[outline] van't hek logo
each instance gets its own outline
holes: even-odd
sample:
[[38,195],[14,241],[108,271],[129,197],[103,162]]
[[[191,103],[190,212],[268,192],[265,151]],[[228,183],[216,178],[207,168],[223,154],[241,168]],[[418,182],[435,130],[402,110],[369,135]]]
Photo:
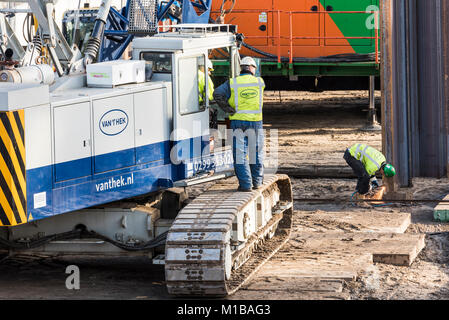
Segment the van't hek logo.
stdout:
[[128,115],[123,111],[118,109],[114,109],[107,112],[102,116],[99,122],[99,127],[102,133],[109,136],[114,136],[119,134],[123,132],[127,128],[129,119]]
[[249,99],[254,98],[258,96],[258,91],[254,89],[245,89],[247,90],[243,90],[240,94],[240,97],[245,99]]

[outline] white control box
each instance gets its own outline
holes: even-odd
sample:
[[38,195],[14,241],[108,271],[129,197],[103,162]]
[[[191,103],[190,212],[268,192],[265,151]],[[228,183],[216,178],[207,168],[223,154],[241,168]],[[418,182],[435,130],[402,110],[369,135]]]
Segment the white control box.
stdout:
[[87,85],[90,87],[97,87],[108,88],[131,83],[140,83],[145,82],[145,61],[135,60],[117,60],[115,61],[111,61],[92,64],[87,65],[86,71],[87,73]]

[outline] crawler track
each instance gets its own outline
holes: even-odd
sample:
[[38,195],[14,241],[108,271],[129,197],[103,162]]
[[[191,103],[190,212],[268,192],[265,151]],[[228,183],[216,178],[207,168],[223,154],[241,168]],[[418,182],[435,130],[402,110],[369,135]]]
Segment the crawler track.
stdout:
[[234,293],[254,275],[257,271],[288,239],[290,233],[293,204],[291,184],[287,175],[271,175],[265,177],[265,183],[260,190],[249,192],[237,192],[235,183],[229,180],[221,181],[195,199],[179,213],[167,236],[165,266],[167,288],[170,294],[178,296],[225,296]]

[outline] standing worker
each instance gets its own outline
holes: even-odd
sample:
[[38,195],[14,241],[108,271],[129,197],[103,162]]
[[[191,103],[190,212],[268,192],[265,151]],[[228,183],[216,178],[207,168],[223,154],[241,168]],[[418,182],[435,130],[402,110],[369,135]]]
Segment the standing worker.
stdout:
[[354,144],[353,146],[347,149],[344,155],[344,158],[350,167],[351,167],[358,178],[356,190],[359,194],[364,195],[371,191],[374,188],[379,187],[376,177],[376,172],[380,171],[383,176],[388,177],[392,177],[396,175],[396,172],[394,167],[386,162],[386,157],[379,151],[365,144]]
[[[212,62],[208,59],[206,59],[207,72],[208,80],[207,79],[208,85],[208,94],[210,106],[210,128],[217,128],[217,111],[211,103],[213,99],[214,84],[211,78],[211,74],[214,70]],[[199,105],[205,105],[206,89],[206,81],[204,63],[204,58],[200,57],[198,61],[199,70],[198,71],[198,79],[199,101]]]
[[[199,70],[198,71],[198,81],[199,97],[199,101],[200,105],[204,103],[205,103],[206,91],[206,80],[204,64],[204,58],[200,58],[198,61]],[[212,62],[208,59],[206,59],[207,70],[208,80],[208,91],[209,101],[213,100],[214,85],[212,80],[210,76],[212,71],[214,71]]]
[[231,126],[233,133],[233,152],[235,173],[239,181],[239,191],[251,191],[251,189],[258,189],[263,183],[264,134],[263,131],[263,117],[262,113],[265,84],[261,77],[256,77],[257,64],[253,58],[249,57],[244,57],[241,62],[241,74],[237,78],[233,78],[227,81],[216,89],[213,95],[216,102],[223,111],[230,114]]

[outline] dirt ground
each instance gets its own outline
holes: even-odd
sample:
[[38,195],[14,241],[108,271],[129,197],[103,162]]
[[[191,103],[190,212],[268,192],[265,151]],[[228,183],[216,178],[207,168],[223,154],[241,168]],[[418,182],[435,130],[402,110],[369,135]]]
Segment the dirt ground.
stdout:
[[[362,92],[329,92],[325,93],[303,93],[297,94],[281,93],[282,104],[279,104],[279,96],[275,93],[271,93],[265,112],[265,121],[269,126],[279,129],[279,169],[311,165],[322,167],[332,166],[345,167],[346,163],[342,157],[344,150],[356,142],[366,143],[381,150],[381,133],[359,130],[366,126],[365,119],[366,94]],[[298,217],[305,212],[310,213],[344,211],[384,211],[393,214],[397,212],[410,212],[412,222],[406,233],[426,233],[426,246],[410,268],[381,264],[375,264],[372,270],[359,276],[356,282],[347,282],[343,288],[346,298],[354,300],[361,299],[401,300],[414,299],[449,299],[449,224],[440,223],[433,221],[433,208],[437,203],[405,205],[396,205],[374,209],[370,206],[362,207],[346,203],[321,204],[302,202],[295,202],[294,228],[290,243],[294,242],[295,238],[307,224]],[[345,179],[292,179],[295,198],[350,200],[357,181]],[[449,179],[414,178],[413,183],[413,199],[422,200],[441,199],[449,193]],[[286,291],[282,291],[282,283],[276,282],[276,290],[247,291],[241,290],[232,299],[249,299],[258,294],[262,295],[264,299],[314,299],[313,295],[294,294],[289,285],[285,284]],[[325,226],[332,231],[340,228],[344,230],[346,226]],[[372,285],[374,276],[378,282],[376,286]],[[380,97],[376,95],[377,105]],[[287,108],[281,112],[280,107]]]
[[[342,157],[345,149],[355,143],[367,143],[376,148],[381,148],[381,136],[379,132],[369,132],[359,130],[366,127],[366,118],[368,106],[367,93],[362,91],[330,91],[321,93],[307,92],[281,92],[281,99],[278,93],[270,92],[265,99],[264,116],[266,130],[278,129],[279,149],[279,168],[292,168],[310,165],[347,167],[346,163]],[[380,96],[376,93],[376,103],[380,105]]]
[[[360,275],[356,282],[347,282],[343,290],[351,300],[364,299],[398,300],[421,299],[449,299],[449,224],[440,223],[433,220],[433,208],[436,204],[397,205],[373,209],[377,212],[387,212],[393,214],[400,212],[410,212],[412,221],[406,233],[426,233],[426,246],[414,262],[411,267],[395,266],[377,263],[370,272]],[[303,198],[335,198],[336,200],[349,199],[355,187],[355,182],[341,179],[299,180],[294,178],[293,182],[295,195],[299,195]],[[433,179],[419,178],[414,180],[413,199],[441,199],[449,193],[449,179]],[[305,212],[310,213],[343,211],[374,212],[371,206],[353,207],[350,203],[340,204],[325,204],[295,203],[295,213],[298,215]],[[307,225],[297,217],[294,221],[294,226],[298,229]],[[329,230],[341,229],[346,231],[346,226],[327,226]],[[377,277],[378,283],[377,287],[372,286],[373,277]]]
[[[95,258],[77,256],[46,258],[36,256],[32,258],[17,257],[13,258],[0,257],[0,299],[169,299],[165,287],[163,266],[155,265],[146,257]],[[316,93],[267,92],[264,123],[266,128],[279,130],[279,168],[293,168],[305,165],[347,167],[342,157],[345,149],[356,142],[364,142],[380,149],[382,136],[378,133],[361,131],[365,124],[367,103],[367,92],[351,91]],[[349,300],[382,299],[449,299],[449,224],[434,222],[432,209],[436,203],[391,206],[379,208],[360,206],[354,207],[350,202],[338,202],[318,203],[297,201],[294,205],[295,212],[291,239],[292,243],[307,223],[299,217],[304,213],[347,211],[369,212],[376,210],[393,214],[400,212],[411,212],[412,222],[406,233],[426,233],[426,246],[411,267],[400,267],[376,263],[371,271],[360,275],[356,281],[344,283],[343,292]],[[292,179],[295,198],[323,198],[348,201],[355,187],[355,179]],[[413,199],[441,199],[449,193],[449,179],[432,179],[418,178],[413,181]],[[248,290],[252,282],[229,298],[233,300],[257,299],[302,299],[301,295],[288,289],[282,290],[282,284],[275,290]],[[81,269],[81,290],[68,291],[65,286],[65,267],[74,264]],[[377,279],[377,285],[373,286],[373,279]],[[338,225],[326,228],[342,228]],[[285,259],[296,259],[291,255]],[[305,299],[314,299],[312,295]]]

